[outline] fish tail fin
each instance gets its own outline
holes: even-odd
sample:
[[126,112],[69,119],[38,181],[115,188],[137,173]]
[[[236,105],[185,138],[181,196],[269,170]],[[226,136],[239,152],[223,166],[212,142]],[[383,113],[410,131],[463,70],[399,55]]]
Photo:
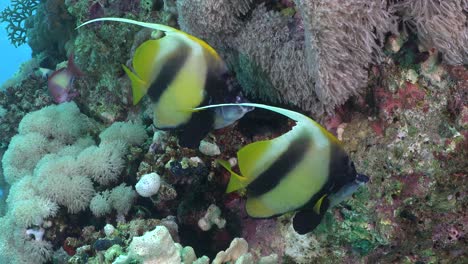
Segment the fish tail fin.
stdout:
[[136,105],[146,93],[147,91],[147,84],[142,80],[134,73],[127,67],[125,65],[121,65],[126,73],[129,77],[131,81],[132,85],[133,105]]
[[231,173],[231,175],[226,191],[226,193],[230,193],[237,190],[244,188],[247,186],[247,179],[233,171],[229,162],[222,160],[216,160],[216,162],[222,166]]

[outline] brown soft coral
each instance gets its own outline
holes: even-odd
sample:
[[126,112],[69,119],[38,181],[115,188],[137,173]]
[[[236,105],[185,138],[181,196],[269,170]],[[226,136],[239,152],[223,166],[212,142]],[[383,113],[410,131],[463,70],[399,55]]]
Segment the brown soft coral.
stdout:
[[406,0],[404,1],[398,1],[392,8],[395,12],[399,13],[403,22],[417,33],[418,37],[422,44],[428,48],[434,47],[441,51],[446,62],[452,65],[468,64],[468,19],[466,14],[468,11],[468,1],[464,0],[447,0],[443,1],[437,0]]

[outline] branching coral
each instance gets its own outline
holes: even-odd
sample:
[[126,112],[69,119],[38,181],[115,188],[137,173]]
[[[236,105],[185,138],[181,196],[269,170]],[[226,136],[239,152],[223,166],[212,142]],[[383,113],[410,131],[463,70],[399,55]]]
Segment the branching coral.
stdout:
[[1,22],[7,22],[8,24],[6,28],[8,37],[12,44],[16,47],[26,43],[26,30],[25,23],[27,19],[33,15],[36,9],[40,2],[40,0],[12,0],[10,6],[6,8],[1,12],[0,19]]

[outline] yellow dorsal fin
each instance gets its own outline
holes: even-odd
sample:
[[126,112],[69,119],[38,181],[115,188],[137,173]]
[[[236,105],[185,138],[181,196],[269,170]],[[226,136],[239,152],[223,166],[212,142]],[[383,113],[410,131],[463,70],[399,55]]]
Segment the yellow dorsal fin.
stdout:
[[259,165],[258,164],[259,157],[262,157],[268,151],[272,144],[271,140],[266,140],[262,141],[258,141],[247,145],[240,149],[237,154],[238,158],[238,162],[241,174],[249,180],[249,178],[253,176],[255,172],[255,165]]
[[222,160],[216,160],[216,162],[222,166],[231,173],[231,175],[227,188],[226,193],[229,193],[246,187],[247,185],[247,179],[244,177],[238,174],[233,171],[229,162]]
[[322,196],[316,203],[313,208],[313,210],[316,214],[320,215],[321,207],[323,203],[323,201],[327,196],[327,194],[326,194]]
[[342,142],[335,137],[334,135],[324,128],[325,127],[320,126],[320,128],[323,134],[332,142],[340,146],[342,146]]
[[133,61],[133,67],[136,74],[144,81],[148,83],[150,82],[152,77],[154,60],[157,56],[158,52],[160,52],[160,39],[156,40],[150,40],[146,41],[139,46],[136,50],[134,54]]
[[146,94],[148,86],[147,83],[142,80],[128,68],[124,65],[122,65],[123,68],[125,72],[126,72],[130,79],[132,84],[132,87],[133,105],[139,104],[138,103],[145,94]]
[[214,48],[204,41],[194,36],[181,31],[179,31],[201,46],[206,50],[208,51],[210,55],[219,60],[221,60],[220,56],[219,55]]

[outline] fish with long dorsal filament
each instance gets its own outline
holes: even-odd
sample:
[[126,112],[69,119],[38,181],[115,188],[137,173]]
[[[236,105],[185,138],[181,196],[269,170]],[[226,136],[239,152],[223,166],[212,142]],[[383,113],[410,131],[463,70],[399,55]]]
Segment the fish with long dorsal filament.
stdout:
[[231,106],[235,105],[265,109],[281,114],[295,121],[296,125],[292,129],[280,136],[273,139],[253,142],[241,148],[237,153],[238,162],[240,173],[235,172],[227,161],[218,160],[218,163],[232,173],[226,191],[228,193],[242,189],[246,189],[247,199],[245,208],[249,216],[256,218],[265,218],[296,211],[293,221],[293,226],[297,233],[304,234],[310,232],[318,225],[327,209],[339,203],[348,197],[370,179],[366,175],[357,173],[354,165],[336,137],[310,118],[302,114],[289,110],[272,106],[250,103],[243,103],[239,104],[223,104],[200,107],[193,110],[198,111],[213,108]]
[[189,109],[209,104],[224,102],[222,97],[229,92],[227,81],[228,71],[224,62],[216,51],[203,40],[177,29],[165,25],[141,22],[129,19],[108,17],[90,20],[78,27],[101,21],[114,21],[137,25],[164,32],[164,36],[158,39],[150,39],[141,44],[135,51],[132,62],[133,71],[123,65],[125,71],[131,80],[134,105],[138,104],[144,96],[148,96],[153,103],[153,123],[157,129],[178,129],[179,145],[186,147],[198,147],[199,143],[211,130],[222,128],[231,124],[253,108],[240,106],[229,106],[222,110],[198,112],[194,112]]

